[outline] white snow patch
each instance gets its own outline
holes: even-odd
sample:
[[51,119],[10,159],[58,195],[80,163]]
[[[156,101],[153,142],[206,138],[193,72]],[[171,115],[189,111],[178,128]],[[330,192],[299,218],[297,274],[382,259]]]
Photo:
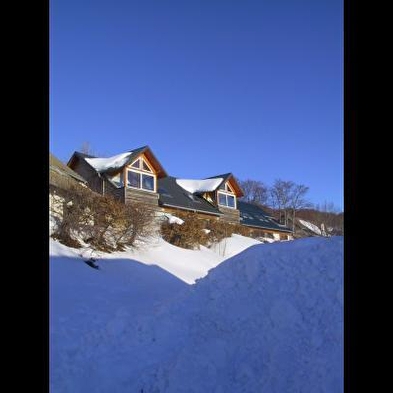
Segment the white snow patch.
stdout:
[[223,179],[224,178],[215,178],[213,179],[196,180],[186,179],[177,179],[176,182],[178,185],[187,191],[193,194],[196,193],[210,192],[216,190],[218,186],[222,183]]
[[313,232],[319,235],[322,235],[321,230],[314,224],[313,224],[310,222],[300,219],[299,218],[299,222],[304,226]]
[[168,220],[169,224],[173,224],[175,223],[181,225],[184,223],[184,220],[176,216],[169,213],[165,213],[163,214]]
[[126,164],[132,152],[125,152],[127,153],[123,153],[107,158],[85,158],[86,161],[94,168],[99,172],[104,172],[108,169],[111,168],[120,168]]
[[210,249],[222,256],[228,258],[233,256],[239,253],[245,249],[249,247],[257,244],[261,244],[261,241],[236,234],[234,234],[229,238],[225,238],[219,242],[211,245]]

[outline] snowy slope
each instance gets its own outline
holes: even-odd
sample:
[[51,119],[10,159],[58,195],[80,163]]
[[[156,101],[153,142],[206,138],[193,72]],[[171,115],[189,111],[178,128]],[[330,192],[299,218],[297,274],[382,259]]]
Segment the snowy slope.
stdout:
[[[100,270],[95,270],[80,261],[77,251],[51,241],[50,289],[50,392],[150,392],[342,392],[342,238],[316,238],[264,245],[254,245],[224,262],[224,257],[247,247],[245,238],[235,236],[216,252],[206,249],[195,251],[179,249],[162,241],[142,251],[136,252],[132,261],[130,253],[119,253],[99,260]],[[186,285],[197,278],[205,276],[208,268],[217,265],[207,276],[197,281],[196,285]],[[202,259],[198,268],[197,253]]]
[[233,234],[231,238],[227,238],[216,244],[210,249],[201,245],[199,250],[190,250],[178,247],[168,243],[160,237],[151,240],[145,245],[138,249],[130,249],[126,252],[114,253],[105,256],[105,259],[119,259],[129,258],[148,265],[154,265],[172,274],[178,278],[189,284],[195,283],[195,280],[203,277],[213,268],[228,258],[255,244],[260,244],[261,242],[257,240],[239,235]]
[[[166,310],[155,322],[156,329],[152,332],[158,346],[174,348],[172,352],[148,371],[134,386],[148,392],[302,392],[342,392],[343,376],[342,340],[343,334],[342,248],[342,238],[327,239],[303,239],[288,243],[254,246],[219,266],[192,288],[192,292]],[[178,331],[177,345],[172,344],[170,335],[159,326],[167,326]]]

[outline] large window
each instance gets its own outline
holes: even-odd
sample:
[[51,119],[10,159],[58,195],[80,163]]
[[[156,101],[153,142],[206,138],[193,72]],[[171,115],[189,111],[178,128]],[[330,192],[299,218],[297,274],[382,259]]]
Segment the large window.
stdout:
[[222,206],[230,207],[231,208],[235,208],[235,198],[233,195],[225,194],[221,192],[218,192],[218,204]]
[[236,202],[234,193],[232,189],[229,185],[230,184],[226,183],[221,185],[219,189],[223,191],[218,191],[218,203],[219,205],[231,208],[236,208]]
[[150,191],[155,191],[155,176],[151,174],[152,172],[151,168],[145,161],[145,160],[141,157],[131,164],[131,168],[127,169],[127,186],[130,187],[137,188]]

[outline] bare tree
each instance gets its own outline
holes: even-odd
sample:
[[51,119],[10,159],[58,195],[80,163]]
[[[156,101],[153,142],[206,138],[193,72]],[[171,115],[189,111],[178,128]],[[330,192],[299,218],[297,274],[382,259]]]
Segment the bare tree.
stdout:
[[301,184],[294,184],[290,195],[290,205],[292,216],[292,230],[295,235],[295,224],[296,212],[300,209],[309,207],[311,205],[308,200],[305,199],[305,196],[309,189],[310,188],[306,186]]
[[243,181],[239,180],[238,182],[244,193],[243,199],[247,202],[253,203],[255,204],[266,205],[268,200],[269,195],[268,192],[268,188],[263,182],[249,179]]
[[281,179],[276,179],[273,185],[270,190],[270,194],[273,206],[278,208],[280,216],[280,222],[282,222],[282,215],[284,215],[284,225],[288,225],[289,212],[291,203],[292,194],[295,184],[293,181],[285,181]]
[[343,234],[343,214],[337,206],[335,206],[333,202],[329,202],[325,201],[321,206],[317,205],[319,213],[318,217],[319,219],[318,223],[320,227],[324,229],[325,235],[332,234]]
[[84,142],[83,142],[80,148],[80,151],[85,154],[87,155],[96,156],[96,154],[93,150],[91,146],[90,142],[86,141]]

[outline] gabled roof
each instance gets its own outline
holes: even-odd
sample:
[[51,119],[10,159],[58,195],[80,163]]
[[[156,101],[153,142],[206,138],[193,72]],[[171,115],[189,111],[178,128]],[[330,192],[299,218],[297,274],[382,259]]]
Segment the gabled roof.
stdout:
[[275,221],[259,206],[246,202],[242,201],[238,201],[237,206],[240,212],[240,223],[243,225],[258,228],[271,230],[283,232],[292,233],[292,230],[285,226],[280,224]]
[[222,215],[222,213],[213,205],[197,194],[193,194],[178,185],[175,177],[168,176],[158,180],[159,205],[164,206],[178,208],[192,211],[196,211],[209,214]]
[[144,154],[148,160],[153,166],[157,174],[157,178],[167,176],[166,172],[149,147],[150,146],[145,146],[107,158],[102,158],[89,155],[79,152],[74,152],[67,165],[71,167],[76,159],[84,159],[93,169],[99,173],[111,174],[115,174],[135,160],[141,155]]
[[231,185],[234,189],[235,193],[236,196],[240,198],[240,197],[244,196],[244,194],[241,188],[232,173],[225,173],[225,174],[214,176],[207,178],[208,179],[221,178],[224,180],[218,185],[220,186],[221,184],[226,182],[229,181]]
[[56,183],[56,174],[60,176],[71,178],[77,182],[85,184],[87,182],[84,178],[74,171],[69,167],[63,163],[51,153],[49,153],[50,180],[51,183]]

